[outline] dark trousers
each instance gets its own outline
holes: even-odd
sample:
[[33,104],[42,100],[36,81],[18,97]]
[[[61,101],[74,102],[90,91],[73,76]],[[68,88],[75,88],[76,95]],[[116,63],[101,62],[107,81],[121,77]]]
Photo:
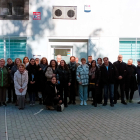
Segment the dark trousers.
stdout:
[[75,86],[75,82],[71,82],[70,91],[70,96],[69,100],[72,102],[75,102],[76,91]]
[[0,103],[7,101],[6,100],[6,88],[4,87],[0,87]]
[[35,97],[36,93],[34,92],[29,92],[30,103],[35,103]]
[[17,95],[15,93],[15,89],[13,89],[13,102],[15,103],[17,100]]
[[100,84],[98,88],[100,88],[98,90],[97,99],[97,103],[101,103],[103,98],[103,88]]
[[[133,98],[134,93],[134,89],[130,87],[131,88],[127,88],[125,92],[126,94],[126,99],[129,100],[129,99],[132,100]],[[130,97],[129,94],[129,90],[130,92]]]
[[[68,89],[68,83],[62,83],[60,82],[59,88],[60,94],[61,99],[62,97],[62,103],[63,101],[64,105],[67,105],[67,101]],[[64,90],[64,95],[63,93]]]
[[114,84],[107,84],[109,85],[104,85],[104,103],[107,104],[108,98],[108,90],[110,94],[110,104],[113,104],[114,96]]
[[118,98],[118,88],[120,84],[121,97],[121,100],[123,103],[124,99],[124,89],[125,85],[122,81],[122,83],[116,83],[114,86],[114,101],[116,102]]
[[97,104],[97,95],[96,88],[93,88],[92,91],[92,96],[94,105],[95,104]]
[[10,92],[14,90],[14,84],[12,82],[8,88],[8,101],[11,101],[12,96],[12,92]]

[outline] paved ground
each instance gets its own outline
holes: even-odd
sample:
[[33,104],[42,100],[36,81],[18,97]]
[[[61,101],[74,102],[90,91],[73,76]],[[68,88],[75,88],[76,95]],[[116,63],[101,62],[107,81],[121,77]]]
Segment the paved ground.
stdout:
[[136,104],[137,100],[133,103],[126,106],[119,103],[112,109],[109,105],[104,108],[101,104],[96,108],[90,105],[91,101],[88,101],[88,106],[71,105],[62,112],[44,110],[38,114],[34,115],[34,114],[44,107],[36,104],[33,108],[26,104],[25,110],[18,110],[14,105],[10,104],[6,107],[0,107],[0,140],[6,140],[5,125],[5,109],[6,111],[7,131],[8,139],[11,140],[68,140],[72,140],[70,139],[77,140],[140,140],[140,105]]

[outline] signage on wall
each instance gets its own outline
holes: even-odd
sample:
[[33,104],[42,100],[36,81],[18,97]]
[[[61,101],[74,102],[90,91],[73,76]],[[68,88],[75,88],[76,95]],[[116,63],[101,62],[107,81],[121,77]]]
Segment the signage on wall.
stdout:
[[71,56],[71,51],[67,51],[67,56]]
[[41,20],[41,12],[33,12],[33,20]]
[[89,5],[84,5],[84,12],[91,12],[91,6]]

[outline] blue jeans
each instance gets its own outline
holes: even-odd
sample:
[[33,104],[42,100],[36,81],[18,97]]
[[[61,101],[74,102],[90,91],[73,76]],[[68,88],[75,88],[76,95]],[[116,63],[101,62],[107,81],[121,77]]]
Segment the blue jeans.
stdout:
[[29,92],[30,103],[35,103],[35,97],[36,93],[35,92],[31,92],[30,94]]
[[110,84],[108,85],[104,85],[104,103],[107,104],[108,98],[108,90],[110,94],[110,104],[113,104],[114,96],[114,84]]
[[80,100],[83,101],[83,100],[87,101],[88,91],[88,85],[80,85],[79,83],[79,90]]

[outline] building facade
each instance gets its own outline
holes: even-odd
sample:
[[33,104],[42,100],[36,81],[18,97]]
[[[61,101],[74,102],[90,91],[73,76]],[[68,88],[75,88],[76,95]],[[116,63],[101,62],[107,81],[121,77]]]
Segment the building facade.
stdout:
[[10,57],[14,60],[17,56],[22,59],[25,55],[32,59],[33,56],[46,57],[50,60],[55,58],[58,54],[62,55],[62,59],[66,60],[68,63],[70,55],[73,55],[79,58],[79,62],[82,57],[87,58],[88,55],[92,55],[93,59],[97,59],[99,57],[103,57],[108,56],[111,62],[116,61],[118,54],[123,54],[125,63],[130,58],[134,59],[134,64],[136,64],[136,60],[140,57],[140,21],[139,17],[140,9],[140,1],[138,0],[94,0],[24,0],[18,1],[18,3],[14,0],[0,0],[0,58],[4,58],[6,59]]

